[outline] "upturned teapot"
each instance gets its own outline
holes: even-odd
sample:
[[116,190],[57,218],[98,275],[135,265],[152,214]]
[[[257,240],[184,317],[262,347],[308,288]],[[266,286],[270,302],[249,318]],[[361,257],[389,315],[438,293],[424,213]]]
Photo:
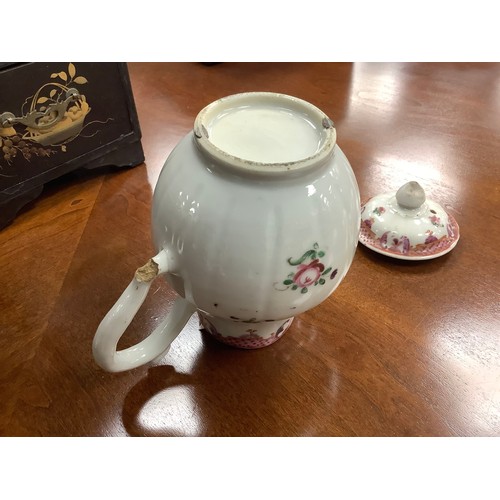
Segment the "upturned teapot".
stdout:
[[[96,362],[107,371],[116,372],[138,367],[161,356],[181,331],[193,313],[198,313],[202,327],[221,342],[240,348],[257,348],[267,346],[278,340],[291,325],[294,317],[322,303],[337,287],[348,272],[356,249],[360,227],[360,196],[355,176],[347,158],[336,143],[336,129],[331,119],[317,107],[296,97],[268,92],[251,92],[228,96],[206,106],[196,117],[193,129],[176,146],[164,164],[154,192],[152,207],[152,232],[157,254],[135,272],[132,281],[101,322],[94,337],[93,352]],[[117,352],[117,343],[145,299],[152,283],[160,274],[179,295],[166,317],[151,334],[135,346]]]

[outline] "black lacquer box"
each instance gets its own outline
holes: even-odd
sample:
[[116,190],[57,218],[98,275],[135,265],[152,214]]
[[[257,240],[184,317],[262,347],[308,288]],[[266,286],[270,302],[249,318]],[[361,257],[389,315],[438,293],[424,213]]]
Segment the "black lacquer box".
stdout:
[[0,229],[9,224],[24,205],[38,196],[46,183],[71,171],[81,168],[92,168],[108,165],[120,167],[139,165],[144,161],[140,130],[126,63],[64,63],[0,63]]

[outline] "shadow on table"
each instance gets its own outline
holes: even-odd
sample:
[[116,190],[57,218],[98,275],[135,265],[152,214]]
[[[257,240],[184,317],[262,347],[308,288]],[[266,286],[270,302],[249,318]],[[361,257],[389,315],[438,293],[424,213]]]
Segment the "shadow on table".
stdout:
[[[294,336],[292,330],[279,341],[266,348],[251,350],[237,349],[220,343],[205,331],[201,329],[201,347],[188,374],[178,372],[173,366],[163,365],[149,368],[147,375],[133,386],[125,397],[122,410],[122,420],[127,433],[132,436],[273,436],[314,435],[321,434],[324,423],[321,419],[312,421],[309,412],[303,410],[311,405],[321,405],[321,411],[330,416],[337,403],[338,395],[338,380],[332,388],[332,376],[336,379],[336,369],[317,357],[311,350],[314,339],[306,340],[300,335]],[[304,372],[304,363],[309,364],[309,369]]]
[[170,436],[189,435],[193,434],[185,431],[180,426],[172,425],[180,420],[173,415],[169,426],[169,412],[165,412],[165,407],[171,406],[165,401],[168,397],[157,403],[163,406],[155,412],[157,416],[154,422],[148,419],[144,420],[141,416],[146,407],[166,391],[172,392],[173,405],[179,403],[179,395],[174,392],[189,390],[193,380],[192,376],[177,372],[173,366],[163,365],[150,367],[146,376],[131,388],[124,399],[122,414],[123,423],[129,435],[134,436]]

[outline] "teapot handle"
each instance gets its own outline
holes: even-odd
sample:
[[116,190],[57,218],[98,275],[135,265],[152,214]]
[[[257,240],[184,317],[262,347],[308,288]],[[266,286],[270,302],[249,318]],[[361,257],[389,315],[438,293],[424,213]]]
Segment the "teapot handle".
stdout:
[[114,305],[108,312],[101,322],[94,337],[92,348],[95,361],[103,369],[110,372],[120,372],[141,366],[161,356],[169,347],[172,342],[180,333],[191,316],[196,310],[195,306],[180,296],[176,299],[170,312],[161,322],[148,337],[137,344],[121,351],[116,350],[118,342],[143,303],[154,279],[159,275],[168,271],[168,258],[166,250],[162,250],[145,265],[136,270],[134,277],[131,282]]

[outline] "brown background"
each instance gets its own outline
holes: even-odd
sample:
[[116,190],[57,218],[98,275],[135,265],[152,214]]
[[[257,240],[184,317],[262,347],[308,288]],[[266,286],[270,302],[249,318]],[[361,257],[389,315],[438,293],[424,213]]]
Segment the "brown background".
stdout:
[[[53,183],[0,236],[0,435],[83,436],[157,435],[236,436],[500,436],[500,307],[499,303],[500,119],[500,64],[422,64],[226,63],[209,67],[196,63],[138,63],[128,65],[142,130],[146,164],[132,169],[71,174]],[[353,166],[363,199],[395,188],[412,179],[421,183],[429,196],[455,216],[461,228],[461,241],[449,255],[431,261],[412,263],[386,258],[359,246],[350,272],[335,293],[320,306],[299,317],[280,342],[262,350],[244,351],[222,346],[200,331],[194,316],[164,359],[150,366],[113,376],[100,370],[91,358],[91,343],[97,325],[129,281],[134,270],[153,254],[149,223],[152,192],[164,160],[181,137],[190,130],[197,112],[208,103],[227,94],[254,90],[277,91],[301,97],[323,109],[337,124],[338,142]],[[136,343],[165,314],[175,296],[166,284],[158,281],[121,345]]]

